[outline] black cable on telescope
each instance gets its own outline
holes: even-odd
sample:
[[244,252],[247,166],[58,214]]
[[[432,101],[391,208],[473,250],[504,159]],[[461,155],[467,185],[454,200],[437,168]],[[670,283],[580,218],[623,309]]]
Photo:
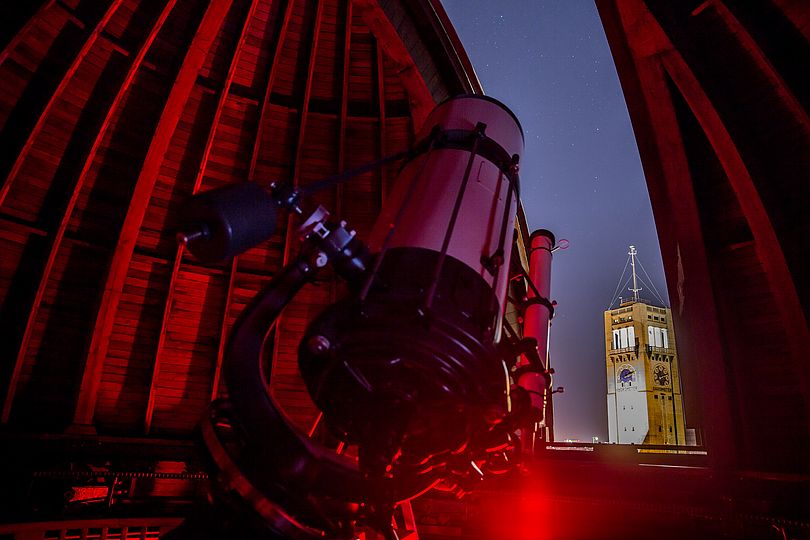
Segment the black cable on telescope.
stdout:
[[387,156],[379,160],[365,164],[356,168],[339,173],[301,187],[299,190],[300,196],[307,196],[344,182],[354,177],[377,169],[391,162],[406,158],[415,153],[415,150],[408,150]]

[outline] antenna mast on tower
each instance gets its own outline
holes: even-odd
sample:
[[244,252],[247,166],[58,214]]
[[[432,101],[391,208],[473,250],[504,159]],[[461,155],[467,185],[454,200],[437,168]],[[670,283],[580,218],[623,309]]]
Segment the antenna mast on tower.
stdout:
[[635,259],[637,252],[634,245],[629,246],[630,251],[628,253],[631,259],[633,288],[628,289],[633,292],[633,300],[637,302],[639,301],[639,297],[638,292],[643,290],[637,286],[636,264]]

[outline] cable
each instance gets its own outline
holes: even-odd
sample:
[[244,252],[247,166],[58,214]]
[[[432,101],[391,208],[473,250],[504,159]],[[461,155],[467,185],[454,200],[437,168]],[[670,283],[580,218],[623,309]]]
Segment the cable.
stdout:
[[[624,283],[622,287],[624,289],[629,290],[631,289],[627,286],[631,283],[632,279],[632,274],[630,277],[629,275],[627,279]],[[619,298],[621,298],[621,295],[619,295]]]
[[630,261],[629,255],[625,263],[624,268],[621,274],[616,287],[613,294],[610,302],[607,308],[609,310],[613,304],[617,297],[618,292],[620,288],[621,281],[624,276]]
[[[622,289],[626,287],[630,282],[632,278],[632,276],[628,276],[624,283],[621,287]],[[621,298],[621,295],[616,295],[611,302],[611,307],[616,300]]]
[[655,286],[651,278],[644,267],[639,258],[637,258],[640,267],[649,281],[649,286],[658,299],[664,307],[667,304]]
[[360,175],[380,168],[388,163],[412,156],[416,152],[413,150],[406,150],[382,158],[376,161],[365,164],[353,169],[342,172],[304,186],[299,189],[302,196],[308,196],[333,186],[337,185]]
[[[637,280],[643,287],[639,290],[643,290],[646,286],[647,289],[651,289],[648,283],[644,281],[641,277],[637,275]],[[646,302],[643,298],[639,297],[641,301]]]

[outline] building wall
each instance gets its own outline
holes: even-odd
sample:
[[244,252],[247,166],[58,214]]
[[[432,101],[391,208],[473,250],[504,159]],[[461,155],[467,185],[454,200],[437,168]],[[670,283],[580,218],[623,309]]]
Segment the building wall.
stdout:
[[640,302],[626,302],[616,309],[604,312],[605,345],[609,438],[610,443],[629,444],[685,444],[685,422],[678,357],[670,310]]

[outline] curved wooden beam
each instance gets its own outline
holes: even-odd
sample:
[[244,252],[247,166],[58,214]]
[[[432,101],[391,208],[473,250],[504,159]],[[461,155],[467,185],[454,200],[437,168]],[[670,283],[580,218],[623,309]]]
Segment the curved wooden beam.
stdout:
[[[222,86],[215,110],[191,193],[193,195],[199,191],[205,173],[218,126],[238,64],[248,31],[250,22],[258,6],[259,0],[253,0],[245,18],[230,63],[229,68]],[[171,315],[171,306],[177,282],[184,251],[184,244],[179,244],[175,253],[167,295],[164,303],[162,319],[148,393],[144,422],[144,431],[148,434],[151,429],[156,397],[155,393],[161,365],[163,347],[164,347]],[[219,373],[218,363],[214,376],[216,385]],[[227,314],[227,299],[225,310]]]
[[283,45],[289,26],[294,5],[296,0],[288,0],[282,24],[273,57],[263,98],[261,103],[259,115],[259,121],[253,147],[249,172],[248,181],[255,181],[254,176],[259,154],[260,142],[264,132],[263,120],[271,95],[277,73],[276,69],[282,56]]
[[30,18],[19,32],[9,41],[0,54],[0,65],[2,65],[14,49],[27,37],[29,32],[36,22],[41,19],[48,10],[56,4],[56,0],[48,0],[38,8],[36,13]]
[[364,20],[391,60],[399,66],[399,76],[409,96],[414,127],[414,131],[418,132],[428,115],[435,106],[435,102],[425,81],[398,33],[379,5],[375,0],[353,0],[357,10]]
[[162,112],[140,171],[116,246],[106,280],[80,388],[80,396],[84,396],[77,404],[74,419],[74,423],[88,425],[92,423],[100,380],[116,313],[139,232],[160,167],[184,108],[193,88],[197,76],[214,41],[233,0],[211,0],[189,47]]
[[[662,64],[692,111],[708,139],[736,196],[754,238],[754,248],[758,255],[759,261],[766,270],[765,275],[780,312],[783,327],[790,338],[787,343],[795,366],[801,366],[806,356],[806,348],[810,340],[810,333],[785,256],[768,214],[743,159],[732,138],[710,100],[680,54],[674,49],[661,57]],[[806,369],[797,369],[795,374],[799,377],[808,423],[810,429],[810,375]]]
[[[379,112],[379,135],[380,141],[378,159],[381,159],[387,155],[387,151],[386,112],[385,79],[383,55],[383,50],[379,40],[375,39],[375,55],[377,75],[377,89]],[[387,167],[383,166],[379,171],[380,177],[380,205],[384,204],[387,197],[387,192],[386,175]]]
[[755,40],[729,9],[722,0],[710,0],[697,9],[705,9],[712,8],[719,16],[728,29],[736,38],[741,46],[749,55],[759,70],[768,80],[774,92],[780,99],[785,107],[800,124],[804,130],[805,134],[810,134],[810,119],[804,108],[763,52]]
[[[255,172],[260,146],[260,141],[263,131],[264,120],[276,75],[276,68],[281,57],[283,45],[292,15],[295,0],[289,0],[285,8],[281,29],[277,38],[273,57],[265,86],[264,94],[261,102],[255,137],[251,155],[251,160],[248,175],[248,181],[255,181]],[[220,332],[211,393],[211,398],[215,399],[217,395],[228,335],[228,316],[237,274],[239,255],[233,258],[231,265]]]
[[[633,118],[646,117],[644,122],[633,121],[636,137],[646,156],[655,156],[644,161],[644,169],[661,242],[662,256],[670,268],[677,267],[677,279],[672,272],[667,274],[669,289],[675,293],[672,298],[673,311],[679,318],[696,317],[703,322],[695,328],[700,332],[679,344],[679,349],[687,356],[708,359],[696,363],[701,396],[706,396],[702,404],[707,429],[706,434],[711,464],[718,469],[732,469],[738,465],[731,408],[728,400],[710,398],[728,394],[729,381],[725,368],[718,313],[714,304],[705,244],[686,156],[680,130],[659,56],[666,48],[665,44],[650,38],[648,30],[657,24],[640,0],[628,0],[616,6],[622,25],[627,31],[627,39],[632,45],[627,52],[631,57],[638,79],[638,86],[630,89],[639,92],[632,104],[637,107]],[[688,245],[688,252],[680,248]]]
[[53,107],[58,102],[76,71],[85,59],[98,38],[118,8],[124,0],[114,0],[110,5],[91,33],[65,73],[40,114],[23,147],[18,154],[12,167],[0,188],[0,205],[1,207],[11,188],[13,182],[27,158]]
[[[312,42],[310,48],[304,94],[299,115],[299,124],[296,151],[293,163],[292,186],[298,186],[301,163],[306,132],[307,120],[318,47],[324,2],[318,2],[313,31]],[[287,225],[285,233],[285,241],[283,259],[283,267],[290,262],[295,229],[294,225],[295,217],[291,212],[287,219]],[[272,359],[272,370],[277,371],[276,367],[279,360],[280,333],[285,315],[282,311],[275,323],[275,335]]]
[[[350,63],[353,9],[353,0],[346,0],[346,7],[344,29],[343,58],[339,119],[338,150],[338,171],[345,170],[345,156],[346,136],[348,112],[348,84],[350,73]],[[336,198],[335,211],[336,215],[342,215],[342,203],[344,186],[341,182],[336,188]]]
[[316,62],[317,51],[320,35],[320,29],[322,21],[324,6],[324,2],[320,1],[318,4],[315,17],[312,41],[310,48],[305,89],[299,116],[299,126],[296,151],[293,167],[293,185],[298,185],[300,169],[300,163],[302,158],[308,115],[309,104],[310,102]]
[[441,38],[446,41],[447,53],[458,67],[457,71],[467,91],[474,94],[484,94],[484,91],[473,65],[468,56],[440,0],[426,0],[427,7],[433,15],[437,26],[441,33]]
[[[806,420],[810,425],[810,375],[803,368],[810,334],[790,270],[767,211],[740,151],[711,100],[685,60],[641,0],[629,0],[608,8],[605,1],[604,12],[615,9],[618,13],[630,47],[618,56],[630,55],[639,81],[638,87],[624,80],[629,104],[644,101],[644,110],[632,111],[639,144],[646,150],[645,170],[659,228],[672,227],[667,221],[675,220],[678,234],[661,232],[663,250],[667,241],[676,243],[677,255],[665,254],[669,268],[677,268],[677,283],[672,284],[674,277],[669,272],[670,290],[678,292],[674,305],[683,310],[685,289],[692,288],[688,301],[701,305],[682,315],[706,323],[691,325],[696,335],[690,339],[701,344],[701,352],[690,351],[699,370],[703,396],[728,395],[728,389],[746,384],[740,376],[729,378],[724,362],[746,353],[744,343],[722,341],[719,314],[733,308],[722,297],[714,301],[708,264],[687,160],[666,79],[670,80],[689,108],[717,159],[753,238],[751,243],[757,264],[761,266],[785,338],[786,354],[798,383]],[[719,0],[706,0],[693,14],[712,8],[744,52],[764,76],[779,102],[807,132],[807,116],[753,39]],[[709,444],[719,441],[723,450],[710,452],[711,461],[720,468],[734,467],[743,452],[736,449],[731,411],[735,404],[725,399],[704,398]],[[738,395],[736,408],[743,417],[754,404]],[[749,430],[741,429],[735,433],[749,441],[758,436]],[[688,242],[689,251],[682,254],[676,242]],[[655,185],[665,185],[669,191],[664,198]],[[663,173],[653,170],[654,160]],[[611,41],[615,48],[620,41],[614,37]],[[654,140],[657,150],[651,147],[649,140]]]
[[86,179],[116,112],[123,99],[127,94],[137,72],[140,68],[144,58],[177,1],[169,0],[147,36],[129,67],[124,79],[108,109],[96,135],[73,188],[71,196],[67,203],[58,227],[47,247],[48,254],[32,306],[29,312],[21,343],[12,373],[8,391],[4,401],[1,422],[6,423],[9,417],[18,378],[32,334],[34,325],[46,290],[49,279],[74,208]]
[[773,5],[779,9],[785,17],[798,31],[802,33],[809,43],[810,41],[810,14],[807,10],[803,0],[773,0]]

